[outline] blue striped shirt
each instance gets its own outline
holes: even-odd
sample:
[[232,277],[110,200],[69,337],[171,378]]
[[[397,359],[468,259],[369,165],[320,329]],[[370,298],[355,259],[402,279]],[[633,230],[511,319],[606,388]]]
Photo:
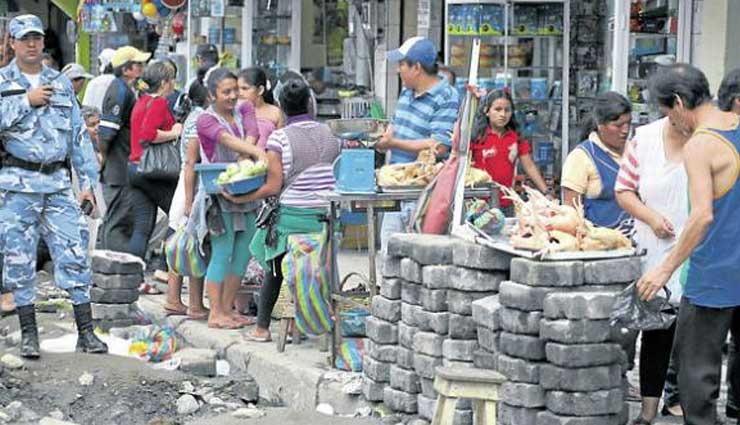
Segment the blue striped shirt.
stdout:
[[[459,102],[459,94],[445,79],[441,79],[438,83],[421,95],[415,96],[413,90],[406,88],[400,94],[393,120],[394,137],[401,140],[418,140],[431,138],[449,147],[451,146],[451,133],[458,114]],[[416,161],[417,154],[400,150],[392,149],[391,163],[406,163]]]

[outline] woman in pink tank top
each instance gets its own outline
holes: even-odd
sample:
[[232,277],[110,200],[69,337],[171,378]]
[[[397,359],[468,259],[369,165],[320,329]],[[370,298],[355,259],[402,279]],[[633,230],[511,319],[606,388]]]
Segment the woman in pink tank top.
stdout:
[[249,102],[254,105],[259,133],[258,146],[264,149],[268,138],[275,129],[280,128],[284,125],[283,113],[275,104],[270,83],[264,71],[260,68],[256,67],[252,67],[241,71],[238,82],[239,86],[239,99],[243,102]]

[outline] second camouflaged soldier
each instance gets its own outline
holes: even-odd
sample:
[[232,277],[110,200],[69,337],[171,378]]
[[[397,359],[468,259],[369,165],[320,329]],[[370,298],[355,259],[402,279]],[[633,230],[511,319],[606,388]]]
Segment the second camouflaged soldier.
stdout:
[[[16,216],[5,232],[4,282],[6,287],[13,290],[21,326],[21,356],[28,358],[39,358],[40,350],[35,315],[35,273],[36,251],[40,236],[47,242],[54,264],[54,280],[59,287],[67,290],[73,303],[78,332],[77,351],[92,353],[105,353],[109,348],[93,334],[89,291],[91,280],[90,260],[87,249],[87,234],[79,203],[88,201],[94,208],[95,200],[90,187],[98,180],[98,164],[86,131],[71,83],[63,74],[42,65],[42,51],[45,43],[42,21],[34,15],[22,15],[12,19],[8,27],[16,57],[7,67],[0,69],[0,135],[5,153],[0,171],[0,195],[4,211]],[[74,198],[71,183],[72,167],[77,172],[81,190],[79,201]]]

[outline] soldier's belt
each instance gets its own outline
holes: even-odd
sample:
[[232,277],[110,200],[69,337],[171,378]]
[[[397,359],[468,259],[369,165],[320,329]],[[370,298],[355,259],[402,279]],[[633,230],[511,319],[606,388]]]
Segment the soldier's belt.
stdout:
[[46,163],[36,163],[28,161],[8,155],[2,160],[3,166],[15,167],[31,171],[39,172],[45,174],[52,174],[61,169],[69,169],[68,165],[66,161],[61,161]]

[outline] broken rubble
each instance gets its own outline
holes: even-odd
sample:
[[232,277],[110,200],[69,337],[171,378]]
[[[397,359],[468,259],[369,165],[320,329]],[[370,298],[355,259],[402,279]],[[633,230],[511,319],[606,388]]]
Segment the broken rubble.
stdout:
[[176,352],[172,357],[180,360],[180,364],[179,369],[184,372],[203,377],[211,377],[216,376],[216,366],[217,354],[215,350],[196,348],[185,348]]
[[88,372],[84,372],[78,379],[79,384],[82,386],[91,386],[94,382],[94,376]]
[[195,397],[189,394],[185,394],[178,398],[176,403],[177,409],[178,414],[183,415],[189,415],[196,412],[200,407],[198,402]]
[[326,403],[319,403],[316,408],[316,412],[320,413],[325,415],[332,416],[336,413],[335,412],[334,408],[330,405]]
[[25,365],[24,361],[20,358],[12,354],[8,353],[0,357],[0,362],[6,369],[12,370],[21,369]]
[[264,411],[256,408],[240,408],[231,413],[233,417],[241,419],[248,419],[257,418],[261,417],[265,415]]
[[66,421],[51,417],[43,417],[38,423],[38,425],[76,425],[78,424],[72,422]]

